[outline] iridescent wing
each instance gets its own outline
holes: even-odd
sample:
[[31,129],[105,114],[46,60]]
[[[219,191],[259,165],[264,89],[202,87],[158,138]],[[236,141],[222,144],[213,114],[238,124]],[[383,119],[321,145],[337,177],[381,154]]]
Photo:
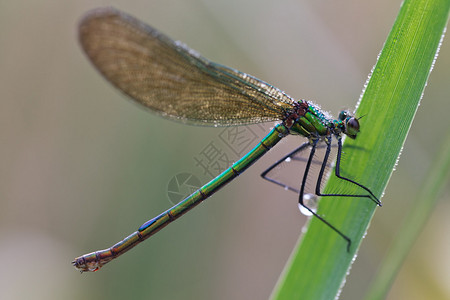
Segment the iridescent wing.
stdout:
[[292,98],[280,90],[254,77],[230,68],[211,62],[180,42],[174,41],[156,30],[133,17],[112,8],[101,8],[91,12],[82,19],[79,26],[79,38],[82,46],[91,61],[106,79],[137,102],[165,117],[196,124],[222,126],[248,124],[284,119],[285,112],[291,108],[294,102]]

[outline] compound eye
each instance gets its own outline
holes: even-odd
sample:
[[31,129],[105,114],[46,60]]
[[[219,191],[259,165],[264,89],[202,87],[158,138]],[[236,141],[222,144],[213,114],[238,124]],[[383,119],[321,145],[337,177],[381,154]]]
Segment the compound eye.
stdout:
[[341,111],[339,115],[339,120],[343,121],[347,118],[349,114],[348,111],[344,111],[346,110],[342,111]]
[[356,137],[356,135],[359,131],[360,127],[358,119],[352,117],[347,121],[346,126],[346,133],[349,137],[354,138]]
[[358,132],[360,128],[359,122],[356,118],[352,117],[351,117],[347,123],[347,126],[351,128],[353,130]]

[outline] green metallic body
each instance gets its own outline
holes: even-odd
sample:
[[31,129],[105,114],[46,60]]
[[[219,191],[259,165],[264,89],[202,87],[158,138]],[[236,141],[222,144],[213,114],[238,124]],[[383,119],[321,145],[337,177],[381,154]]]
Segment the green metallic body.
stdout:
[[284,137],[289,134],[294,134],[301,135],[310,139],[328,135],[331,127],[336,125],[313,105],[301,100],[301,102],[305,107],[304,115],[299,117],[289,130],[283,123],[276,125],[266,137],[254,148],[247,154],[218,176],[200,188],[195,192],[171,208],[154,218],[146,222],[136,231],[123,240],[119,242],[107,249],[101,250],[84,255],[75,259],[74,264],[79,267],[81,271],[95,271],[108,262],[126,252],[151,236],[180,217],[216,192],[243,172],[267,152]]
[[[344,110],[336,121],[317,106],[304,100],[296,101],[282,91],[252,76],[210,61],[200,55],[180,42],[174,41],[151,27],[130,16],[112,8],[102,8],[91,11],[80,23],[79,36],[81,45],[91,61],[106,79],[142,106],[170,119],[180,120],[201,125],[226,126],[252,124],[271,121],[280,121],[262,141],[246,155],[218,176],[176,205],[142,225],[138,230],[108,249],[97,251],[78,257],[71,263],[81,272],[97,270],[110,261],[128,251],[192,209],[239,175],[265,154],[284,137],[290,134],[306,137],[311,145],[311,152],[299,197],[299,204],[303,205],[303,189],[317,142],[322,139],[327,145],[327,151],[319,178],[322,178],[325,165],[328,158],[332,136],[337,137],[339,150],[341,150],[341,135],[345,134],[354,139],[359,130],[359,121]],[[310,210],[317,217],[350,242],[349,239],[321,217]],[[371,196],[362,195],[377,200],[370,190],[351,180],[340,176],[340,178],[356,184],[369,192]],[[348,196],[359,197],[360,195],[327,194],[326,196]]]
[[246,155],[214,179],[200,188],[195,192],[182,201],[158,216],[144,223],[138,230],[127,237],[110,248],[90,253],[75,259],[76,265],[85,267],[80,271],[95,271],[108,262],[124,253],[137,245],[180,217],[209,197],[244,171],[267,152],[285,136],[289,133],[288,129],[282,124],[278,124],[259,144]]

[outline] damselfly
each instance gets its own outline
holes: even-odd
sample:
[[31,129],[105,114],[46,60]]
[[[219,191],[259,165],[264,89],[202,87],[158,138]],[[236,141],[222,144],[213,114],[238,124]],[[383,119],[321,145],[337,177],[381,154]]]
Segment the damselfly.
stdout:
[[[95,271],[108,262],[129,250],[178,218],[209,197],[244,171],[282,139],[290,134],[306,137],[308,141],[276,163],[262,174],[264,178],[290,189],[299,190],[299,204],[341,236],[347,243],[348,250],[352,240],[318,214],[304,202],[307,195],[305,188],[310,171],[317,149],[324,149],[323,157],[319,163],[320,169],[315,185],[315,196],[365,197],[380,205],[380,201],[367,187],[341,175],[340,166],[342,151],[342,138],[344,134],[353,139],[357,137],[360,128],[359,121],[347,111],[342,111],[339,115],[338,119],[334,119],[313,103],[303,100],[296,101],[282,91],[254,77],[225,66],[209,61],[182,43],[169,38],[163,34],[133,17],[112,8],[100,8],[89,12],[82,20],[79,27],[79,39],[84,50],[91,61],[106,79],[141,105],[167,118],[200,125],[225,126],[252,124],[271,121],[280,121],[261,142],[246,155],[214,179],[168,210],[143,224],[138,230],[108,249],[93,252],[76,258],[72,263],[79,271]],[[300,189],[295,189],[269,177],[268,173],[285,160],[294,157],[305,149],[309,150],[302,179],[299,183]],[[321,191],[321,184],[325,175],[329,162],[333,139],[337,140],[335,175],[344,182],[359,186],[362,194],[329,193],[324,195]]]

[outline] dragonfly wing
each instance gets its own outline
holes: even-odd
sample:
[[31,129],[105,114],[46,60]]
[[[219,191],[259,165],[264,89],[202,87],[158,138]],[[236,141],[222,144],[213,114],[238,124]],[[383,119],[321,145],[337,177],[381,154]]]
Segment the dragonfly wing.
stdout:
[[292,107],[294,100],[282,91],[254,77],[230,68],[211,62],[180,42],[175,41],[133,17],[112,8],[102,8],[92,11],[81,20],[79,28],[79,38],[82,46],[91,61],[107,80],[140,104],[166,117],[196,124],[222,126],[248,124],[279,120],[283,118],[286,111]]

